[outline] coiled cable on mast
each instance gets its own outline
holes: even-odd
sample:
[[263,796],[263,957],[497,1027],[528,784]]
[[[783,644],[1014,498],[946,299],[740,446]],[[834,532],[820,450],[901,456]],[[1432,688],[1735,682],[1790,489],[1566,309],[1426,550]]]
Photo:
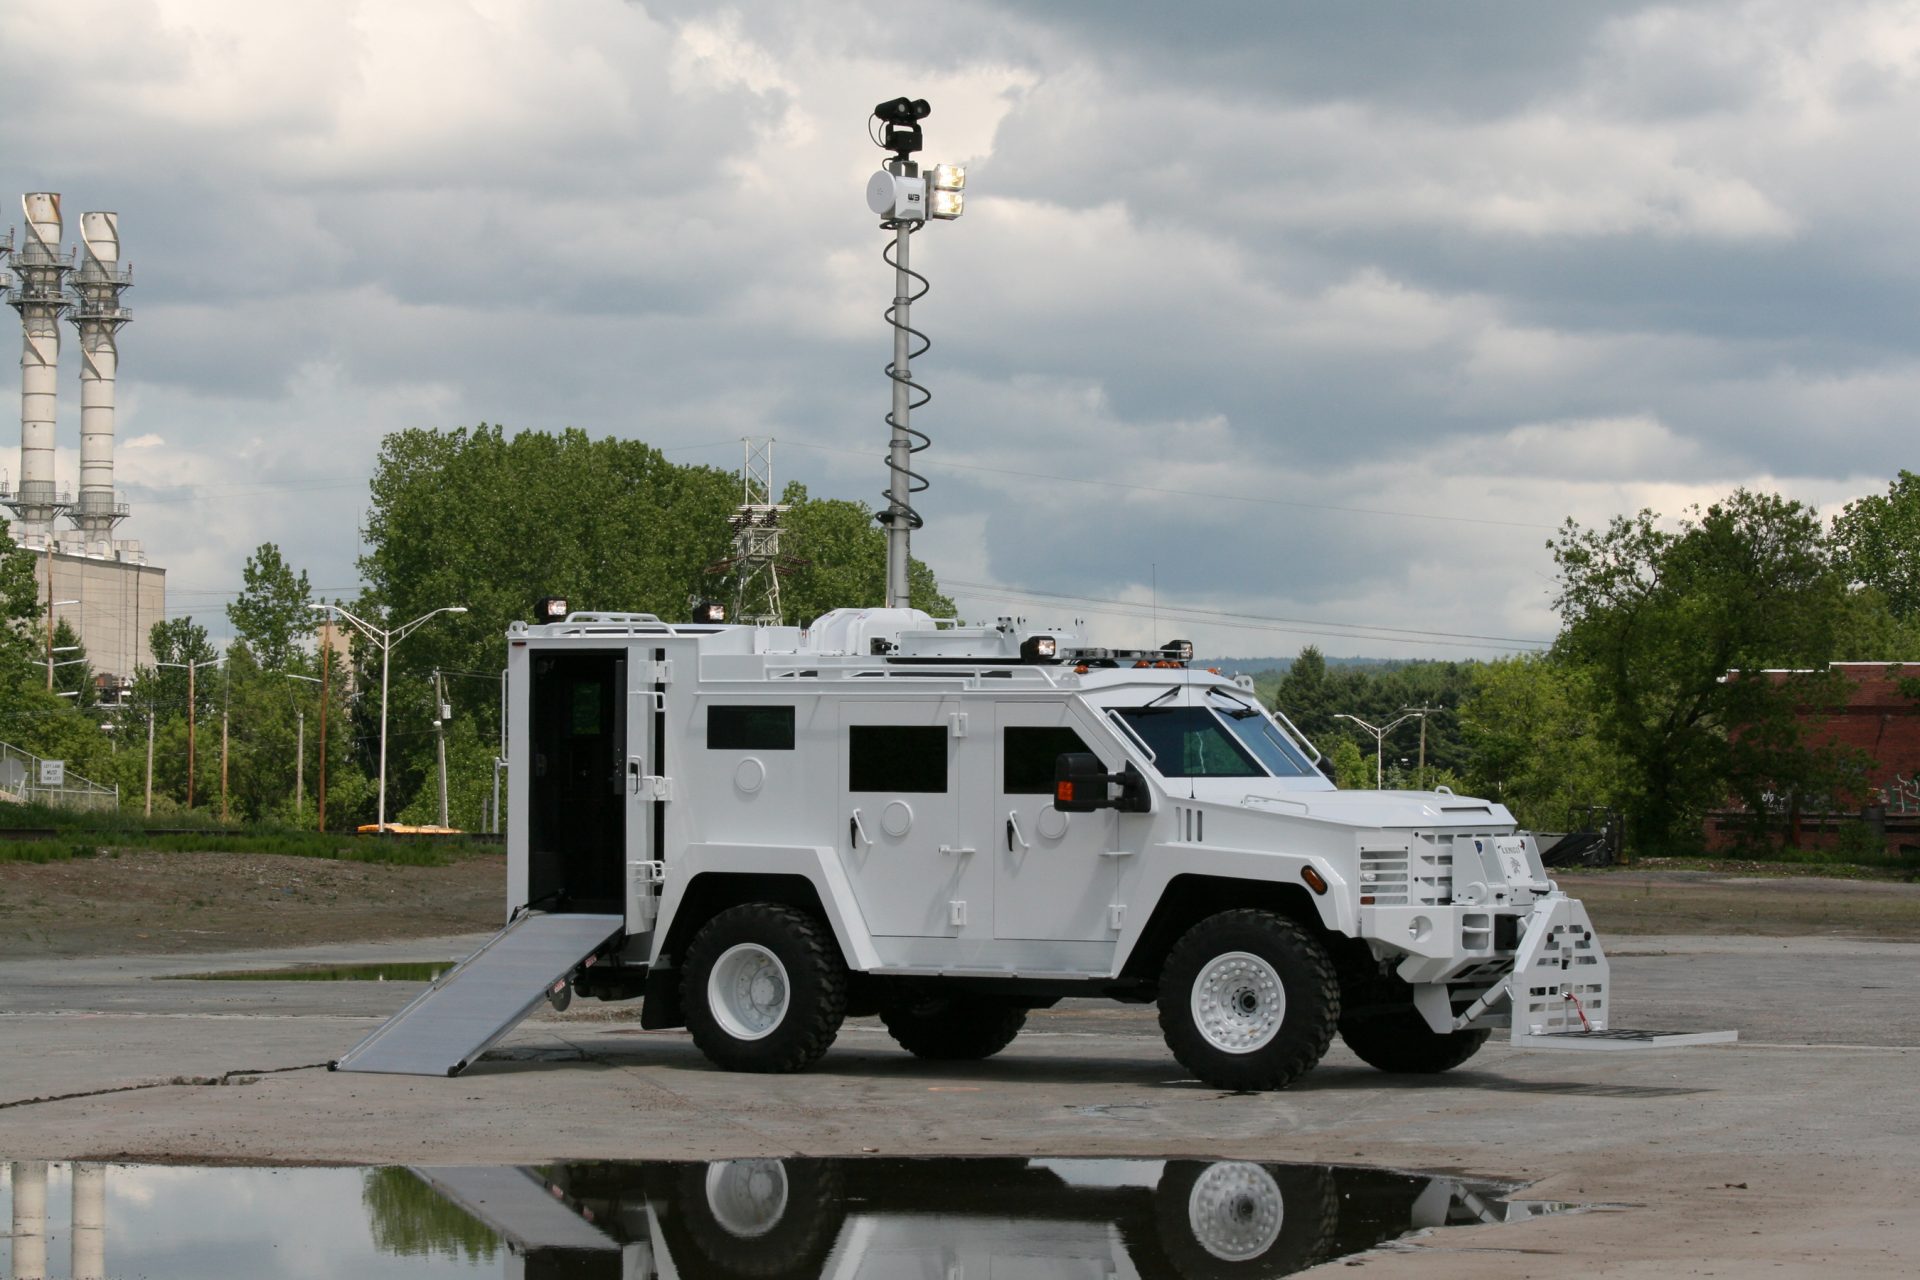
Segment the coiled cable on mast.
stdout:
[[[918,284],[917,290],[895,298],[882,315],[891,328],[906,334],[909,340],[908,365],[931,349],[931,340],[899,315],[902,308],[922,299],[930,290],[930,281],[910,266],[902,268],[895,253],[900,240],[889,240],[882,250],[882,259],[896,271],[896,281],[902,272]],[[907,388],[909,398],[906,407],[909,413],[931,402],[931,392],[891,361],[884,367],[888,379]],[[890,527],[903,514],[911,531],[923,527],[923,519],[910,502],[895,502],[891,485],[883,493],[887,507],[875,518]],[[928,479],[896,459],[896,450],[890,446],[885,459],[889,470],[906,477],[908,498],[929,488]],[[908,423],[897,422],[891,408],[884,417],[888,425],[908,435],[907,457],[930,448],[931,436]],[[918,233],[926,224],[911,220],[887,219],[880,224],[882,230],[897,231],[904,227],[907,237]]]

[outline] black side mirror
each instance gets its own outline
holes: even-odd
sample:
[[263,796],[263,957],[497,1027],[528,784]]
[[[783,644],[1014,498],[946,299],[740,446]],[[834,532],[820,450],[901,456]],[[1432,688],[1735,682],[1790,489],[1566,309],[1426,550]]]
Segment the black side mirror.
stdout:
[[[1123,812],[1147,812],[1150,808],[1150,797],[1145,779],[1130,762],[1118,773],[1108,773],[1099,758],[1091,753],[1065,753],[1057,756],[1053,807],[1063,813],[1093,812],[1105,808],[1113,808]],[[1116,797],[1111,790],[1115,785],[1121,789]]]

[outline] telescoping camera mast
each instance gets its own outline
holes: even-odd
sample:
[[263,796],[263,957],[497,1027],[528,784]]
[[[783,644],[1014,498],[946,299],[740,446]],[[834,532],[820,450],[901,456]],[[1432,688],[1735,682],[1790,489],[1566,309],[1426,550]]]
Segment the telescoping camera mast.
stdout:
[[[711,1063],[738,1072],[802,1071],[828,1050],[846,1017],[876,1015],[903,1050],[933,1060],[985,1059],[1012,1044],[1032,1011],[1072,997],[1156,1004],[1168,1050],[1195,1079],[1230,1090],[1282,1089],[1315,1067],[1337,1034],[1358,1058],[1384,1071],[1434,1074],[1464,1064],[1499,1030],[1517,1047],[1613,1050],[1729,1042],[1732,1031],[1641,1032],[1616,1024],[1609,965],[1584,907],[1549,877],[1535,840],[1503,805],[1449,791],[1339,790],[1304,734],[1253,696],[1251,681],[1193,667],[1190,641],[1125,651],[1011,617],[972,627],[911,607],[907,567],[926,434],[909,417],[929,399],[911,369],[929,345],[910,320],[927,280],[909,266],[910,239],[930,220],[958,217],[966,177],[956,166],[915,164],[928,104],[900,97],[873,110],[874,141],[892,154],[867,186],[895,274],[892,301],[885,606],[836,608],[801,625],[579,610],[551,595],[507,631],[507,927],[332,1065],[354,1071],[456,1075],[542,1002],[641,999],[641,1028],[685,1027]],[[772,511],[770,480],[746,487],[743,512]]]
[[965,168],[959,165],[935,164],[924,175],[912,156],[923,147],[922,121],[932,113],[926,100],[901,97],[877,105],[873,110],[874,141],[893,156],[868,181],[867,205],[882,219],[880,227],[894,234],[882,257],[895,270],[895,295],[884,316],[893,329],[893,356],[885,371],[893,385],[891,409],[886,418],[891,430],[887,463],[891,475],[884,508],[878,517],[888,533],[885,608],[910,608],[909,574],[911,533],[925,522],[912,505],[912,496],[928,488],[927,480],[912,469],[912,456],[930,447],[929,435],[911,426],[912,411],[929,403],[932,395],[912,378],[911,362],[931,349],[930,339],[911,325],[911,305],[926,295],[930,282],[910,266],[911,237],[927,225],[927,219],[956,220],[964,211]]

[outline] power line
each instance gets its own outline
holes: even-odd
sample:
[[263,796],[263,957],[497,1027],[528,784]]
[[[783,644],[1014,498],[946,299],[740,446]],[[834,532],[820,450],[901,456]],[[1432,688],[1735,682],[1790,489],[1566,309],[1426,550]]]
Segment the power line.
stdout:
[[[1486,635],[1289,618],[1172,605],[1159,603],[1158,614],[1182,614],[1190,620],[1239,629],[1274,631],[1396,643],[1417,643],[1470,648],[1494,647],[1521,651],[1548,647],[1549,641]],[[1129,617],[1152,617],[1152,612],[1140,602],[1036,591],[947,579],[941,586],[978,594],[1036,600],[1070,601],[1079,604],[1105,606],[1091,611]]]
[[[1553,531],[1557,526],[1529,522],[1306,502],[1212,491],[1193,490],[1076,476],[1053,475],[1024,470],[955,462],[926,460],[925,466],[1008,476],[1041,481],[1086,485],[1123,490],[1299,509],[1536,530]],[[870,456],[868,451],[782,439],[782,443],[801,448],[865,457]]]

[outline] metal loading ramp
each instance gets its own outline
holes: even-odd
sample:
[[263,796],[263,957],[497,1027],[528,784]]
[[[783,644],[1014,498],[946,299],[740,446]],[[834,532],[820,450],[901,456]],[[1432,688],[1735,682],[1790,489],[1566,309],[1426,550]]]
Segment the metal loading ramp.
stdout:
[[622,915],[534,914],[520,917],[440,979],[342,1057],[329,1064],[332,1070],[442,1076],[456,1075],[539,1006],[551,987],[625,928]]

